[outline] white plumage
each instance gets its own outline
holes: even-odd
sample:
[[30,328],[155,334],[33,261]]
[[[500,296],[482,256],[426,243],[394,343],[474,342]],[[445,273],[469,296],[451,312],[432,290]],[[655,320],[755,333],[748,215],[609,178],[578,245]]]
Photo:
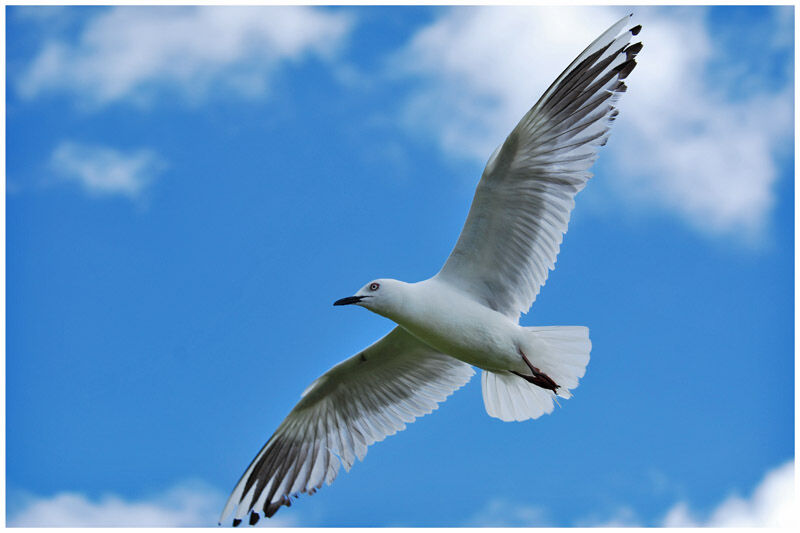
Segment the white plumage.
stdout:
[[588,328],[577,326],[520,327],[517,318],[529,309],[555,262],[576,196],[591,176],[590,169],[616,115],[615,103],[643,45],[628,43],[641,27],[624,30],[630,19],[626,16],[601,35],[568,66],[490,157],[479,183],[463,231],[441,271],[431,279],[411,284],[385,278],[369,282],[353,296],[337,301],[334,305],[355,304],[392,319],[398,326],[370,347],[337,365],[311,384],[239,480],[223,511],[221,520],[233,513],[235,526],[247,516],[253,525],[263,513],[269,517],[299,493],[310,493],[335,479],[341,465],[347,470],[366,455],[367,447],[431,411],[473,376],[472,364],[483,369],[482,388],[487,414],[505,421],[533,419],[552,411],[556,397],[568,398],[585,371],[591,349]]

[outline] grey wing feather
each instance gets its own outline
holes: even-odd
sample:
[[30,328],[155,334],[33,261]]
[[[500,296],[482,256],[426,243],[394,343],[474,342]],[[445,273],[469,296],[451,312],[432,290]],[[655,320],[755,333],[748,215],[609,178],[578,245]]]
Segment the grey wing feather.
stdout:
[[223,511],[220,522],[233,512],[235,526],[249,513],[251,524],[255,523],[262,512],[269,518],[282,506],[291,504],[291,497],[301,493],[313,494],[326,481],[328,485],[336,478],[341,464],[348,471],[357,459],[362,460],[371,444],[404,429],[406,424],[436,409],[439,403],[467,382],[475,372],[469,365],[434,350],[398,327],[360,353],[336,365],[308,387],[299,402],[280,425],[247,469],[235,487]]
[[618,113],[614,106],[619,95],[627,89],[623,81],[636,65],[635,57],[642,48],[641,43],[629,45],[632,36],[639,33],[639,26],[621,32],[631,17],[624,17],[605,32],[578,56],[545,92],[490,158],[479,183],[464,227],[455,247],[437,277],[471,294],[485,305],[514,319],[529,309],[554,265],[574,204],[574,198],[592,175],[589,169],[596,159],[598,148],[606,143],[610,126]]

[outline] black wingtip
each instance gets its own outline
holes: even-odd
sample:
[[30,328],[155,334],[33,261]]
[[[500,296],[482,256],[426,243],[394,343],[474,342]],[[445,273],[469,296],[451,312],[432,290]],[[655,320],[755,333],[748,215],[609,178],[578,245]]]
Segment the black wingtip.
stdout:
[[254,525],[258,522],[260,518],[259,514],[255,512],[251,512],[249,519],[249,525],[253,526]]
[[623,80],[629,75],[636,65],[636,61],[633,59],[626,61],[614,69],[618,72],[618,80]]
[[233,527],[238,527],[241,523],[242,521],[243,520],[234,518],[233,521]]
[[630,29],[631,34],[634,36],[638,35],[642,28],[641,24],[636,26]]
[[627,46],[624,50],[626,55],[626,59],[629,60],[635,58],[638,53],[642,50],[643,46],[642,42],[637,42],[637,43]]

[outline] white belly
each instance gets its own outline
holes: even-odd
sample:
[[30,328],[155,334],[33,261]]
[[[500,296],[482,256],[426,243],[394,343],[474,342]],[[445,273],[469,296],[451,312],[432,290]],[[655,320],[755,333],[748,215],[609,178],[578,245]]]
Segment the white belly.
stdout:
[[[426,298],[416,301],[403,316],[393,317],[397,323],[413,335],[440,352],[445,353],[465,362],[486,370],[505,370],[518,367],[522,363],[517,340],[522,328],[507,317],[478,303],[459,292],[431,279],[423,283],[427,285],[424,292]],[[432,283],[438,284],[434,291],[429,289]]]

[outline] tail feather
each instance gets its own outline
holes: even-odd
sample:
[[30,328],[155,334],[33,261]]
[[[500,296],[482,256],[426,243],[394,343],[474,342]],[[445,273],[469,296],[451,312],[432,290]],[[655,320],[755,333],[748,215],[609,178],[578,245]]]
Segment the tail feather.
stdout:
[[489,371],[482,371],[482,388],[485,407],[490,416],[506,421],[520,421],[537,418],[544,414],[552,412],[553,408],[553,392],[531,384],[519,377],[510,373],[497,373]]
[[559,396],[566,398],[570,397],[569,389],[577,388],[580,378],[584,376],[590,357],[591,345],[588,328],[581,326],[549,326],[547,327],[531,327],[525,328],[546,345],[546,349],[537,352],[535,362],[539,368],[559,385]]
[[537,418],[552,411],[556,395],[566,399],[571,397],[570,390],[578,386],[579,379],[583,376],[590,357],[591,344],[588,328],[579,326],[526,327],[531,333],[536,350],[531,350],[531,358],[537,368],[550,377],[559,387],[556,392],[535,385],[509,372],[482,371],[482,389],[485,406],[488,414],[504,421],[520,421]]

